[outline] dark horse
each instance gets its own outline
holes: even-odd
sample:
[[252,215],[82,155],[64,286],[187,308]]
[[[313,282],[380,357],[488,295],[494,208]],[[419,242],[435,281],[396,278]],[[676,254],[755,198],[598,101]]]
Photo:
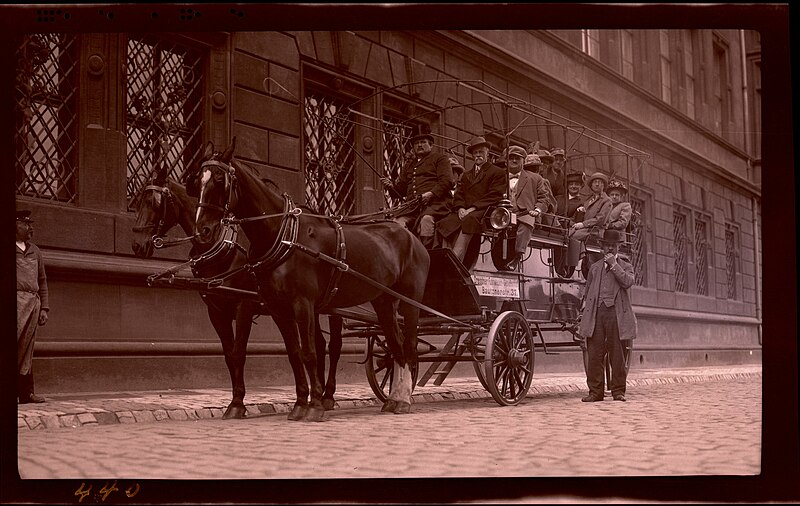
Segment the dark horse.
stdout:
[[[137,213],[133,233],[132,248],[137,257],[148,258],[153,255],[154,241],[164,238],[169,230],[179,224],[188,238],[193,236],[195,222],[197,199],[188,195],[186,187],[167,177],[166,169],[154,171],[135,203]],[[247,345],[254,317],[265,312],[260,301],[245,297],[237,297],[202,290],[201,297],[207,307],[209,318],[221,342],[232,385],[232,400],[223,415],[224,419],[246,417],[244,370]],[[197,278],[212,278],[239,268],[247,263],[246,251],[235,243],[231,250],[206,262],[197,263],[192,271]],[[340,317],[330,316],[330,333],[329,355],[330,368],[323,401],[325,409],[333,409],[336,386],[335,375],[342,348],[342,322]],[[257,293],[256,278],[250,273],[241,270],[225,280],[222,286]],[[190,256],[196,259],[211,248],[213,244],[200,244],[194,240]],[[315,336],[317,348],[325,350],[325,340],[317,319]],[[320,378],[325,378],[325,354],[321,353],[317,365]],[[208,143],[202,161],[209,159],[213,156],[213,145]],[[231,325],[235,321],[235,332]]]
[[[321,382],[315,373],[316,353],[313,336],[314,312],[354,306],[370,301],[395,360],[393,388],[382,408],[382,412],[409,413],[412,389],[411,368],[416,365],[417,327],[420,309],[407,301],[421,302],[426,284],[430,258],[422,243],[404,227],[387,220],[355,225],[337,221],[330,217],[310,214],[295,206],[287,194],[281,195],[263,182],[253,170],[231,161],[236,138],[218,159],[204,162],[195,231],[201,244],[209,244],[217,234],[223,215],[236,216],[250,242],[249,257],[255,268],[261,295],[270,308],[283,337],[295,379],[297,400],[288,418],[319,421],[323,419]],[[405,318],[402,333],[398,320],[398,312]],[[400,294],[399,298],[384,289]]]

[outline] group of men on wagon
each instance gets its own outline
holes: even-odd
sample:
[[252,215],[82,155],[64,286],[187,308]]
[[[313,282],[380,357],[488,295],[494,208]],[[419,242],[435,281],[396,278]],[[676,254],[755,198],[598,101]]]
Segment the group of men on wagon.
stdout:
[[539,141],[526,147],[510,145],[495,163],[489,159],[491,144],[483,137],[474,137],[465,148],[475,163],[466,171],[457,158],[433,151],[434,139],[429,126],[421,123],[411,137],[412,153],[395,181],[385,177],[380,180],[394,197],[420,203],[395,219],[416,234],[427,248],[448,247],[469,268],[473,267],[479,255],[480,235],[485,231],[487,212],[505,198],[510,201],[517,223],[513,254],[501,269],[514,270],[526,251],[534,231],[551,236],[563,234],[563,227],[569,223],[567,248],[554,248],[554,265],[559,274],[569,277],[579,263],[583,243],[590,237],[600,238],[606,228],[625,232],[631,217],[631,205],[624,200],[627,189],[621,181],[610,179],[599,171],[586,178],[582,172],[566,172],[566,153],[558,147],[551,152],[539,148]]

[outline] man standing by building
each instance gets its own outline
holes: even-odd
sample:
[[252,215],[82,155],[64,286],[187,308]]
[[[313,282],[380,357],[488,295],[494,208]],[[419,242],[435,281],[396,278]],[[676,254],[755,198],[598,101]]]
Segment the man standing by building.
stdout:
[[611,370],[611,379],[609,388],[615,401],[625,401],[627,371],[625,365],[623,341],[635,339],[637,331],[637,319],[633,312],[628,289],[634,284],[635,279],[633,266],[617,252],[619,245],[624,239],[623,233],[616,230],[604,230],[600,240],[604,253],[603,261],[595,262],[588,270],[585,302],[581,318],[579,332],[586,340],[588,358],[587,373],[587,383],[589,394],[582,398],[582,402],[594,402],[603,400],[605,388],[604,357],[608,353]]
[[34,393],[34,382],[32,370],[32,361],[36,331],[38,326],[45,325],[48,320],[49,302],[48,289],[42,255],[38,247],[30,242],[33,234],[33,221],[28,210],[16,212],[16,248],[17,324],[18,404],[46,402],[44,398]]
[[448,156],[433,152],[434,139],[428,125],[420,125],[410,140],[414,156],[403,166],[396,183],[385,177],[381,178],[383,185],[397,197],[405,198],[407,202],[419,197],[421,201],[419,206],[407,214],[397,216],[396,221],[404,225],[418,236],[427,249],[431,249],[434,245],[435,223],[449,213],[449,202],[451,198],[451,191],[455,186],[456,180]]

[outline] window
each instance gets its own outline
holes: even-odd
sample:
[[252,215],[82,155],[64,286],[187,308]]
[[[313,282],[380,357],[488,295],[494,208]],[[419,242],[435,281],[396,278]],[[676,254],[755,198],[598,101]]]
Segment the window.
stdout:
[[730,94],[731,94],[728,67],[728,53],[726,45],[718,37],[714,37],[713,52],[712,81],[714,120],[716,130],[721,133],[726,127],[729,120]]
[[684,82],[686,94],[686,114],[693,119],[695,118],[695,89],[694,66],[694,55],[692,43],[692,32],[689,30],[682,30],[683,45],[684,65]]
[[708,223],[707,219],[698,213],[695,214],[694,241],[695,264],[696,292],[699,295],[708,295]]
[[631,262],[634,268],[635,284],[641,286],[646,285],[646,261],[645,238],[645,231],[643,225],[646,222],[645,217],[645,201],[631,196],[630,201],[632,208],[631,229],[632,236],[631,253]]
[[629,80],[634,80],[633,67],[633,36],[631,30],[620,30],[621,48],[622,75]]
[[[412,130],[412,126],[408,124],[404,124],[402,119],[394,117],[388,114],[384,114],[383,133],[383,173],[393,181],[397,181],[401,170],[405,163],[405,154],[411,151],[410,134]],[[386,201],[390,207],[392,207],[400,204],[402,199],[393,198],[389,191],[384,191]]]
[[307,87],[305,96],[303,122],[303,131],[305,151],[305,192],[306,204],[317,213],[331,215],[343,215],[352,214],[355,209],[355,123],[352,112],[347,107],[348,103],[344,99]]
[[737,253],[735,229],[730,224],[726,224],[725,235],[725,249],[726,271],[726,298],[734,301],[737,297],[736,282],[736,275],[737,271],[736,266]]
[[753,103],[752,107],[753,115],[751,119],[751,126],[753,134],[753,152],[756,158],[761,158],[761,133],[762,129],[761,106],[762,95],[761,90],[761,61],[753,61],[752,70]]
[[128,39],[125,63],[126,101],[127,169],[127,196],[130,201],[145,183],[153,169],[166,167],[170,176],[176,179],[202,155],[204,99],[204,84],[203,53],[199,50],[160,38],[133,35]]
[[671,64],[669,48],[669,34],[667,30],[659,30],[660,42],[660,58],[661,80],[661,96],[662,100],[671,105]]
[[15,110],[15,129],[14,133],[16,186],[17,194],[48,200],[75,203],[77,196],[77,180],[78,70],[78,38],[74,35],[50,33],[25,36],[16,52]]
[[688,249],[686,229],[687,216],[680,209],[676,207],[673,214],[673,244],[674,266],[674,291],[679,292],[687,292],[688,266]]
[[599,30],[595,29],[593,30],[585,29],[581,30],[582,40],[581,50],[590,56],[599,60],[600,54]]

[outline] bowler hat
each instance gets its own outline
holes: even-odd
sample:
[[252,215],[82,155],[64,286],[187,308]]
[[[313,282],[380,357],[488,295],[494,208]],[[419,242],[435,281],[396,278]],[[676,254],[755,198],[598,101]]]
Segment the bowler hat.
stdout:
[[620,243],[625,241],[624,234],[622,231],[613,229],[606,229],[602,231],[602,235],[600,239],[601,243]]
[[410,140],[413,143],[420,139],[424,139],[427,138],[433,145],[434,138],[431,132],[430,125],[423,123],[414,125]]
[[607,193],[611,191],[611,190],[615,190],[619,191],[623,193],[627,193],[627,189],[625,185],[621,181],[617,180],[613,180],[608,183],[606,190]]
[[491,149],[491,145],[483,136],[473,137],[466,149],[469,154],[473,154],[473,151],[478,148],[484,146]]
[[28,210],[19,210],[17,211],[16,212],[16,220],[19,221],[29,223],[33,223],[33,221],[30,216],[32,211]]
[[581,172],[568,172],[566,176],[566,179],[568,183],[573,181],[581,183],[583,183],[585,179],[585,175]]
[[597,172],[593,174],[587,179],[587,185],[591,187],[593,180],[598,179],[602,180],[605,186],[609,185],[608,184],[608,177],[604,174],[601,172]]
[[506,156],[511,156],[513,155],[518,156],[524,159],[527,157],[527,153],[523,147],[514,145],[508,148],[508,155]]

